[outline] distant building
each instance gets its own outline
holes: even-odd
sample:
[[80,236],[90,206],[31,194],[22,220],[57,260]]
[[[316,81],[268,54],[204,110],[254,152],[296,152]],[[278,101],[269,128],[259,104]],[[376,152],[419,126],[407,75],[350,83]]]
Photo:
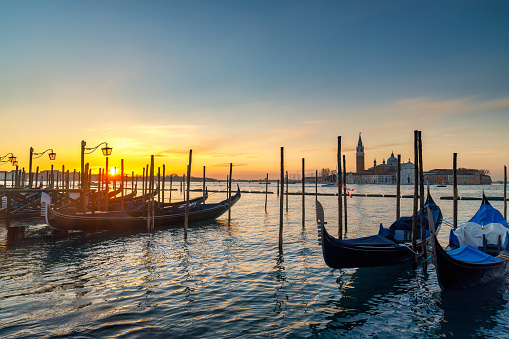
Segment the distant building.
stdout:
[[[395,157],[393,151],[387,161],[387,163],[384,158],[381,165],[377,163],[375,158],[373,162],[373,166],[366,170],[364,169],[365,164],[364,157],[365,157],[364,146],[361,138],[361,134],[359,132],[359,137],[358,144],[356,148],[356,173],[349,172],[347,179],[347,182],[351,184],[396,184],[398,158]],[[409,159],[408,163],[401,163],[401,184],[414,184],[414,166]]]
[[359,133],[359,137],[358,144],[356,150],[356,172],[359,173],[364,171],[364,147],[361,138],[361,133]]
[[[476,169],[469,169],[461,168],[457,170],[457,175],[458,185],[491,185],[492,181],[490,176],[485,174],[481,173],[481,171]],[[424,173],[424,177],[425,181],[429,181],[430,184],[453,184],[453,169],[434,169]]]

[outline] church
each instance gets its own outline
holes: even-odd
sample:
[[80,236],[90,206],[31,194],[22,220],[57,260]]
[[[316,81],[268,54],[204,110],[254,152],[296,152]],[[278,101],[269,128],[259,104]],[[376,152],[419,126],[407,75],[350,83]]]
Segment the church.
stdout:
[[[358,142],[356,149],[356,173],[350,172],[347,175],[347,182],[350,184],[396,184],[397,176],[397,170],[398,160],[392,151],[390,158],[388,157],[387,162],[383,159],[382,163],[377,165],[376,159],[374,159],[373,166],[365,170],[365,156],[364,147],[360,132]],[[414,164],[409,161],[401,163],[401,184],[414,184]]]

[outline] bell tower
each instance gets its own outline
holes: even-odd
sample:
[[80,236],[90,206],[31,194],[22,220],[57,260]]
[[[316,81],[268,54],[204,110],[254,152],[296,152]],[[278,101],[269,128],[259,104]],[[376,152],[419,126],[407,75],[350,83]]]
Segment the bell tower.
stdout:
[[359,133],[359,137],[358,144],[356,148],[356,172],[359,173],[364,171],[364,148],[361,137],[361,133]]

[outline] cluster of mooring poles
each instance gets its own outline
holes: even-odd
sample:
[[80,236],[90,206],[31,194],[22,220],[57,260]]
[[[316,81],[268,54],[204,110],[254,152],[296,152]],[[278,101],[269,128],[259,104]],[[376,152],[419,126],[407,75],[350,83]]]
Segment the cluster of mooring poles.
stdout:
[[[338,236],[340,240],[347,234],[347,204],[346,183],[346,158],[341,152],[341,136],[338,136],[337,164],[338,170],[336,176],[336,183],[338,187]],[[284,197],[286,194],[286,210],[288,213],[288,181],[288,171],[285,172],[284,167],[284,147],[281,147],[280,178],[277,182],[277,195],[281,190],[279,205],[280,209],[279,230],[279,240],[278,247],[280,252],[282,251],[283,241],[283,218],[284,204],[285,200]],[[305,227],[305,197],[306,193],[305,188],[305,158],[302,158],[302,188],[301,192],[302,198],[302,226]],[[318,170],[315,170],[315,200],[317,200],[318,194]],[[266,186],[265,195],[265,212],[267,209],[268,173],[265,182]]]

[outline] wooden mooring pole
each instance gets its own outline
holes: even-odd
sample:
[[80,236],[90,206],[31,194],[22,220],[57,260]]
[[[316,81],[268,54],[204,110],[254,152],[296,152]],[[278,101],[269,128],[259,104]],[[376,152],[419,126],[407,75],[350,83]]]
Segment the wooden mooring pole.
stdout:
[[315,201],[319,200],[318,199],[318,170],[315,170]]
[[458,198],[457,177],[457,153],[453,153],[453,229],[456,230],[457,226],[458,202]]
[[265,189],[266,187],[265,194],[265,212],[267,212],[267,208],[268,192],[268,174],[267,172],[266,178]]
[[288,186],[289,182],[288,171],[286,171],[285,184],[286,184],[285,186],[285,190],[286,200],[285,198],[286,206],[286,211],[288,214]]
[[172,196],[172,190],[173,178],[173,174],[170,174],[170,186],[169,197],[169,201],[171,204]]
[[121,179],[122,177],[121,184],[121,212],[124,212],[124,196],[125,192],[124,179],[124,159],[121,159]]
[[[418,135],[419,140],[418,141],[419,163],[419,169],[420,195],[419,193],[420,199],[420,208],[421,212],[420,216],[421,234],[420,238],[421,240],[421,247],[423,263],[423,268],[425,272],[427,269],[427,262],[425,259],[427,258],[426,243],[426,227],[425,218],[424,195],[424,178],[423,169],[422,146],[422,132],[419,130]],[[431,225],[432,228],[434,225]]]
[[302,158],[302,225],[304,228],[305,224],[305,160],[306,159]]
[[283,240],[283,205],[284,201],[283,200],[284,178],[284,147],[281,147],[281,162],[280,167],[281,165],[280,180],[281,184],[280,205],[280,213],[279,232],[279,251],[282,252]]
[[413,263],[414,270],[417,266],[417,259],[418,261],[417,252],[417,245],[416,241],[417,237],[417,224],[418,202],[418,192],[419,188],[418,184],[419,180],[419,170],[418,139],[418,132],[416,129],[414,132],[414,191],[413,204],[412,227],[412,251],[414,252]]
[[162,201],[163,205],[165,201],[165,183],[166,179],[165,170],[165,166],[163,163],[162,176]]
[[401,201],[401,154],[398,154],[397,174],[397,180],[396,184],[397,186],[396,199],[396,219],[397,221],[400,217]]
[[508,220],[507,219],[507,168],[508,167],[504,166],[504,219]]
[[342,185],[341,174],[342,172],[341,167],[342,169],[341,162],[341,136],[338,136],[337,162],[337,173],[338,195],[338,239],[342,241],[343,235],[343,230],[342,223],[343,219],[342,194]]
[[205,198],[206,182],[206,166],[203,166],[203,184],[202,188],[203,198]]
[[347,206],[346,177],[346,159],[345,155],[342,155],[343,159],[343,187],[344,213],[344,237],[346,237],[347,233]]
[[231,217],[231,204],[232,186],[232,168],[233,166],[231,162],[230,164],[229,181],[228,188],[229,186],[228,204],[228,223],[230,223]]
[[186,195],[185,216],[184,233],[184,237],[187,241],[188,226],[189,218],[189,194],[190,180],[191,174],[192,154],[192,148],[189,152],[189,160],[187,168],[187,180]]

